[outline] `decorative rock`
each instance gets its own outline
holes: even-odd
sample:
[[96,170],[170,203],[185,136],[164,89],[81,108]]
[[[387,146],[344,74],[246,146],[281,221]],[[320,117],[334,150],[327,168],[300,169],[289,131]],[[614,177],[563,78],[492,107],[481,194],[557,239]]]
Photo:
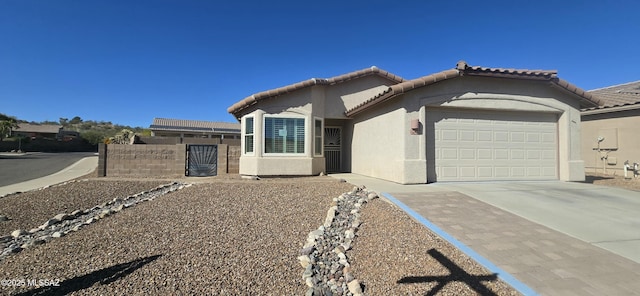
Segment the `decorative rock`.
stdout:
[[41,229],[44,229],[48,227],[56,224],[60,222],[61,220],[54,217],[55,218],[50,219],[41,226]]
[[1,215],[0,216],[0,222],[8,221],[10,220],[7,216]]
[[54,232],[52,235],[53,238],[58,238],[64,236],[64,234],[60,232]]
[[375,192],[372,192],[367,195],[367,196],[369,200],[372,200],[379,197]]
[[345,231],[345,237],[348,238],[353,238],[355,237],[355,233],[354,233],[353,229],[348,229],[350,230]]
[[315,249],[312,245],[311,247],[307,247],[300,250],[300,254],[303,255],[307,255],[311,254],[314,250]]
[[100,219],[101,219],[105,217],[110,215],[111,213],[112,212],[108,209],[101,211],[99,215],[98,215]]
[[10,235],[6,236],[4,236],[0,237],[0,243],[6,243],[14,239],[14,237]]
[[303,268],[306,268],[310,263],[310,258],[308,256],[304,255],[300,256],[299,255],[298,259]]
[[63,221],[68,219],[69,217],[70,216],[64,213],[62,213],[57,215],[52,219],[50,220],[54,220],[54,219],[59,221]]
[[334,219],[337,208],[337,206],[331,206],[327,212],[327,216],[326,218],[323,226],[326,228],[330,227],[333,220]]
[[19,229],[18,230],[14,230],[11,234],[12,237],[16,238],[22,235],[27,234],[27,232],[23,230]]
[[347,286],[350,292],[355,295],[361,295],[362,293],[362,289],[360,283],[357,279],[350,281]]
[[[362,295],[362,289],[359,283],[350,272],[349,264],[346,252],[350,250],[358,228],[361,224],[360,219],[360,210],[367,202],[377,194],[365,190],[363,185],[362,187],[353,187],[353,191],[345,193],[333,199],[323,224],[316,230],[310,232],[299,258],[301,265],[306,268],[302,278],[310,288],[306,291],[314,295]],[[347,283],[351,283],[352,287],[348,287]],[[350,290],[354,289],[355,293]]]
[[71,216],[75,217],[74,218],[79,216],[82,215],[83,211],[79,210],[75,210],[77,211],[73,211],[71,214]]

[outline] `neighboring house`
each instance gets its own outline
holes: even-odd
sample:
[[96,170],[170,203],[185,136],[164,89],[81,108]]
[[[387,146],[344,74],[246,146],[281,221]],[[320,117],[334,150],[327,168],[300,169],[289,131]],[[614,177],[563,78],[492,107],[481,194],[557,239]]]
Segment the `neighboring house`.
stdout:
[[231,139],[235,139],[240,137],[240,123],[216,122],[206,121],[186,120],[159,118],[154,118],[153,122],[150,126],[153,137],[169,137],[192,138],[208,138]]
[[461,60],[455,68],[408,81],[375,67],[325,79],[312,79],[249,96],[227,109],[242,123],[242,154],[240,158],[240,174],[264,176],[273,175],[314,175],[323,172],[350,172],[406,184],[447,181],[506,180],[544,180],[555,179],[575,181],[584,180],[584,164],[580,155],[580,109],[598,106],[599,102],[592,95],[557,77],[556,71],[471,67]]
[[40,138],[55,139],[59,139],[61,132],[63,128],[61,125],[42,125],[23,123],[17,123],[18,127],[13,129],[12,128],[11,136],[20,136],[29,138],[33,139]]
[[640,162],[640,139],[638,131],[640,124],[640,81],[628,83],[594,90],[588,92],[604,101],[600,107],[582,109],[582,155],[585,162],[585,169],[590,172],[600,172],[622,174],[624,164],[626,160],[632,165]]

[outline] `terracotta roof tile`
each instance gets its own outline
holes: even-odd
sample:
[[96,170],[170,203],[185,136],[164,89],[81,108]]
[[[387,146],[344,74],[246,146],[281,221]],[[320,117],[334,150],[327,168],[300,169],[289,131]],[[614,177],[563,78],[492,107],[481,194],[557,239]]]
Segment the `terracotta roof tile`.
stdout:
[[219,122],[174,119],[160,118],[154,118],[153,122],[150,127],[150,129],[158,131],[162,130],[165,131],[192,131],[203,132],[203,131],[227,133],[240,133],[241,128],[239,123]]
[[367,76],[372,75],[377,75],[387,79],[395,83],[399,83],[405,81],[403,78],[373,66],[369,68],[364,69],[325,79],[321,78],[313,78],[289,85],[278,88],[257,93],[245,98],[228,108],[228,112],[237,116],[240,111],[262,100],[267,99],[288,93],[308,87],[316,85],[332,85]]
[[447,70],[404,82],[389,87],[383,92],[344,113],[349,117],[355,115],[375,105],[393,98],[399,95],[417,88],[433,84],[438,82],[463,76],[480,76],[504,78],[548,81],[562,89],[581,97],[583,104],[587,106],[595,106],[601,103],[598,98],[571,84],[557,77],[557,71],[553,70],[536,70],[520,69],[498,68],[492,68],[477,66],[469,66],[465,61],[459,61],[454,69]]
[[588,91],[588,93],[599,98],[602,102],[599,107],[583,109],[584,110],[590,110],[624,106],[640,104],[640,81],[636,81],[627,83]]

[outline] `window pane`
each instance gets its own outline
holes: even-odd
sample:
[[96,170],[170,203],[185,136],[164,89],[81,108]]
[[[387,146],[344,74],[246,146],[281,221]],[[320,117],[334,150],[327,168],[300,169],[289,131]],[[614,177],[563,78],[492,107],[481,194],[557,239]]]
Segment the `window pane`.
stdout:
[[246,136],[245,137],[245,153],[252,153],[254,148],[254,146],[253,135],[248,135]]
[[304,119],[293,118],[265,117],[265,124],[264,136],[265,142],[265,153],[304,153]]
[[254,118],[252,117],[248,117],[246,118],[245,119],[245,134],[253,134],[254,128]]

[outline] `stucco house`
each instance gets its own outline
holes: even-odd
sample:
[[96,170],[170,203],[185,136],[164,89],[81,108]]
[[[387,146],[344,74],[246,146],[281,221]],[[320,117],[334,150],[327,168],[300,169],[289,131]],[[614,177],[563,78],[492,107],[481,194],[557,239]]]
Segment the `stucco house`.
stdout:
[[350,172],[406,184],[428,183],[442,181],[513,180],[584,180],[584,165],[580,153],[580,109],[598,106],[600,102],[592,95],[557,77],[557,71],[493,68],[470,66],[461,60],[454,68],[415,79],[407,80],[386,71],[373,67],[326,79],[314,78],[279,88],[254,94],[229,107],[228,111],[241,121],[242,154],[240,158],[240,174],[261,176],[280,175],[314,175],[324,172]]
[[640,81],[627,83],[589,91],[593,95],[598,97],[603,102],[602,106],[582,109],[582,153],[585,164],[585,169],[590,172],[622,175],[625,161],[629,161],[629,164],[640,163],[640,137],[638,137],[638,128],[640,124]]

